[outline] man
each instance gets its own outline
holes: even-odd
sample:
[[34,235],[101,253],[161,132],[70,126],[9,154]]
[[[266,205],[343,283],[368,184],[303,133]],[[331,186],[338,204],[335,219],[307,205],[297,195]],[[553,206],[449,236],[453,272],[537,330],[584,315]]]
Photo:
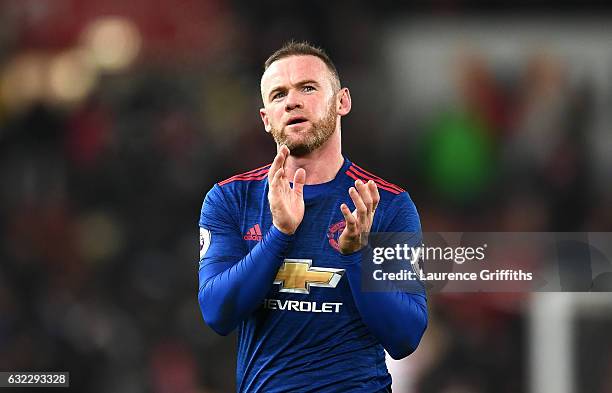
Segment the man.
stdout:
[[323,51],[308,44],[289,42],[266,61],[261,83],[263,106],[260,113],[266,131],[273,135],[278,153],[271,164],[230,178],[215,185],[204,199],[200,220],[199,304],[205,322],[219,334],[226,335],[238,327],[237,391],[245,392],[390,392],[391,378],[386,368],[384,349],[396,360],[415,351],[427,324],[426,295],[396,291],[366,292],[361,290],[361,258],[369,232],[420,232],[420,222],[414,205],[404,190],[369,173],[342,156],[340,119],[351,110],[350,90],[341,87],[335,66]]

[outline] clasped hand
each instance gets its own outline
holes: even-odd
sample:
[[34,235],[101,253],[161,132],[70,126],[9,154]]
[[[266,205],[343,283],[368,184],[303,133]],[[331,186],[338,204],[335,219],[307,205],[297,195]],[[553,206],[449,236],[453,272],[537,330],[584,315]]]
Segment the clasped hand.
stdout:
[[[294,175],[292,188],[286,175],[284,168],[286,160],[289,155],[289,149],[285,146],[281,146],[268,172],[269,189],[268,198],[274,226],[286,234],[294,234],[303,219],[305,209],[303,191],[306,175],[305,170],[301,168],[296,171]],[[339,249],[342,254],[348,254],[358,251],[367,244],[367,235],[370,231],[377,206],[380,200],[380,196],[376,184],[371,180],[366,183],[356,179],[354,187],[349,188],[349,195],[355,206],[355,210],[351,212],[349,208],[345,203],[341,204],[340,209],[345,219],[346,225],[338,240]]]

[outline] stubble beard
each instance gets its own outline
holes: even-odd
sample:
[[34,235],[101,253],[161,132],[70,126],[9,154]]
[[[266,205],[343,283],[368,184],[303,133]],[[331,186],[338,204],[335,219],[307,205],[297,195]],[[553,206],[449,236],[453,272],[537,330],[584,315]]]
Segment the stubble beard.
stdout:
[[331,103],[326,115],[318,121],[312,124],[310,131],[305,131],[304,134],[297,138],[293,138],[286,134],[284,127],[280,130],[272,126],[271,133],[278,145],[285,145],[290,149],[290,154],[297,157],[301,157],[309,154],[316,150],[328,141],[335,131],[337,119],[337,112],[335,106]]

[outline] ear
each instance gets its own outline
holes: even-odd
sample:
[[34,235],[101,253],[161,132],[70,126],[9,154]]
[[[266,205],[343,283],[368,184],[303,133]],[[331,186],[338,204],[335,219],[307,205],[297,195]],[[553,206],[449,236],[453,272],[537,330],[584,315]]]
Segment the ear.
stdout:
[[340,90],[337,94],[337,112],[340,116],[344,116],[350,112],[352,104],[349,89],[345,87]]
[[264,125],[265,131],[269,133],[270,132],[272,127],[268,118],[266,112],[265,108],[261,108],[259,112],[263,123]]

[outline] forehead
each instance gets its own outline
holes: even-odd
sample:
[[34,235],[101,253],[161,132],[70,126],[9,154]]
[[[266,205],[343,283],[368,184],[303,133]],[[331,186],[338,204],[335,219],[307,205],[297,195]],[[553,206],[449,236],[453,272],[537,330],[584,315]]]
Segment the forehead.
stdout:
[[331,73],[328,69],[326,64],[322,60],[315,56],[309,55],[297,55],[284,58],[273,62],[264,73],[261,80],[261,84],[262,94],[275,87],[294,84],[304,80],[313,80],[322,83],[326,79],[331,80]]

